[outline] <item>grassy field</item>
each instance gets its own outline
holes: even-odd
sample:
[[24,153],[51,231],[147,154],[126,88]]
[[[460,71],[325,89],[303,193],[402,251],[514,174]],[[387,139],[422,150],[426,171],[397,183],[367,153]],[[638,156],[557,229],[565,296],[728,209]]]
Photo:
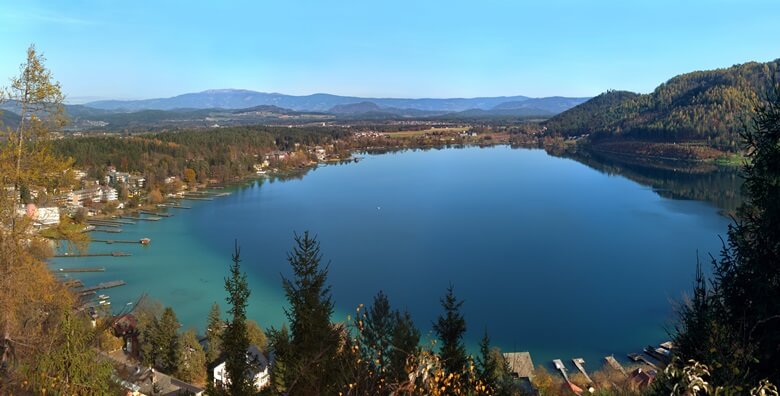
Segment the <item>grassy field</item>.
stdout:
[[441,134],[451,134],[460,133],[465,131],[469,129],[469,127],[443,127],[437,128],[436,127],[427,129],[421,130],[411,131],[389,132],[384,134],[391,138],[406,138],[438,133]]

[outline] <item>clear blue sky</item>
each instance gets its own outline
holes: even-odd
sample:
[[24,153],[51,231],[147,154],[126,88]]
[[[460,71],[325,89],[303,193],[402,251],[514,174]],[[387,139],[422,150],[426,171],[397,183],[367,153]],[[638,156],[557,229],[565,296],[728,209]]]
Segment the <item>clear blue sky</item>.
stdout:
[[240,88],[294,94],[324,92],[346,95],[393,97],[464,97],[505,95],[554,96],[591,96],[611,88],[647,92],[674,75],[688,71],[723,67],[752,60],[765,61],[780,58],[780,0],[638,1],[485,0],[465,2],[454,0],[354,0],[212,1],[110,1],[106,0],[24,1],[0,1],[0,85],[17,72],[27,46],[32,42],[48,57],[48,64],[73,102],[94,98],[139,98],[162,97],[214,88]]

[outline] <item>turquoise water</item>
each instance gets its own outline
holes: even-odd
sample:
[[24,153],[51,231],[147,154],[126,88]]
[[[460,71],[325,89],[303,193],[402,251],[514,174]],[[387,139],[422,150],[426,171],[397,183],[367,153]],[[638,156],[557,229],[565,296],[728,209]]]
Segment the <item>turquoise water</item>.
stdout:
[[718,234],[724,234],[729,220],[717,213],[719,209],[702,201],[665,199],[651,189],[620,176],[601,173],[575,161],[548,156],[544,151],[497,147],[416,151],[367,156],[360,163],[319,167],[297,180],[256,183],[232,190],[232,195],[210,201],[187,201],[192,210],[171,210],[175,217],[124,227],[124,233],[93,236],[120,239],[152,238],[151,246],[92,244],[92,252],[129,251],[133,256],[54,260],[53,267],[105,265],[106,273],[76,275],[87,285],[122,278],[128,285],[107,291],[115,308],[145,293],[174,308],[183,325],[202,330],[211,302],[224,303],[224,282],[235,238],[241,245],[243,262],[252,290],[248,314],[264,327],[279,326],[284,322],[281,274],[290,275],[285,253],[291,248],[293,233],[308,230],[318,235],[326,262],[330,260],[330,275],[337,311],[334,319],[342,320],[361,303],[368,304],[379,289],[388,293],[392,306],[409,310],[424,335],[430,335],[431,323],[440,312],[439,299],[451,282],[461,300],[468,328],[467,343],[474,347],[486,328],[495,344],[505,351],[530,351],[536,364],[582,356],[594,370],[609,353],[618,357],[666,339],[664,328],[672,318],[672,305],[692,284],[696,255],[720,250]]

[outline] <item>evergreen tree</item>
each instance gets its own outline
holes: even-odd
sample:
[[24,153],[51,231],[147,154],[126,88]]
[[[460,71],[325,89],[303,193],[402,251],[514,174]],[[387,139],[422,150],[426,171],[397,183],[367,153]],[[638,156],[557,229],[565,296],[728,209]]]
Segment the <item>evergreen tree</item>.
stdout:
[[285,311],[290,325],[289,339],[285,339],[281,332],[272,331],[273,348],[279,361],[285,369],[283,374],[275,369],[274,375],[278,377],[277,382],[284,384],[286,393],[298,395],[325,394],[334,392],[337,385],[337,373],[335,369],[340,336],[338,330],[330,323],[330,317],[333,312],[333,304],[330,294],[330,286],[326,285],[327,275],[327,266],[320,268],[321,255],[319,243],[306,232],[302,236],[295,234],[295,246],[287,257],[293,271],[293,279],[283,278],[283,286],[291,308]]
[[453,374],[464,373],[468,362],[465,348],[462,342],[462,338],[466,330],[466,325],[465,320],[460,312],[463,301],[458,301],[454,295],[453,286],[450,285],[445,296],[441,301],[444,312],[433,325],[433,329],[441,343],[440,350],[440,355],[443,367],[447,374]]
[[362,330],[359,334],[359,340],[361,347],[363,356],[369,363],[373,370],[382,377],[387,369],[390,356],[392,338],[395,325],[395,317],[391,311],[389,301],[386,295],[381,290],[374,298],[372,305],[366,309],[365,317],[361,318],[356,318]]
[[206,330],[206,336],[208,348],[206,354],[206,359],[208,363],[212,363],[218,359],[222,351],[221,342],[221,336],[225,325],[221,318],[220,308],[217,303],[213,303],[208,315]]
[[[730,389],[746,389],[766,378],[775,383],[780,381],[780,304],[780,87],[776,87],[766,102],[758,107],[751,126],[743,131],[742,136],[746,142],[749,161],[744,165],[746,201],[739,209],[736,223],[728,228],[728,242],[724,247],[719,260],[713,259],[714,278],[709,289],[698,267],[693,299],[680,310],[680,320],[674,335],[678,360],[672,372],[679,371],[681,365],[692,359],[709,367],[708,380],[712,384]],[[675,387],[674,379],[662,379],[654,388],[657,395]]]
[[178,321],[172,307],[166,307],[161,318],[158,323],[157,330],[158,334],[156,338],[158,342],[159,351],[157,365],[158,368],[165,373],[172,374],[176,372],[179,364],[179,351],[180,353],[178,330],[181,325]]
[[415,326],[408,311],[406,311],[402,314],[398,311],[394,312],[395,319],[395,323],[392,334],[391,343],[392,347],[389,356],[389,362],[388,377],[397,384],[408,380],[408,374],[406,368],[407,359],[411,356],[416,356],[419,352],[420,332]]
[[225,279],[225,288],[228,293],[227,302],[230,307],[228,311],[230,318],[222,335],[222,349],[226,360],[225,367],[227,378],[227,383],[224,390],[232,396],[242,396],[254,394],[256,391],[253,380],[250,376],[253,363],[247,358],[247,351],[250,345],[247,332],[246,317],[246,310],[250,293],[245,273],[241,272],[240,263],[240,249],[236,241],[230,269],[230,276]]
[[729,228],[729,249],[715,270],[716,280],[725,308],[725,319],[732,324],[742,323],[740,331],[745,331],[746,348],[754,349],[757,362],[751,369],[753,379],[769,378],[775,384],[780,383],[780,294],[780,85],[776,85],[766,102],[758,107],[751,126],[742,133],[750,161],[744,165],[746,201],[739,210],[737,223]]
[[489,393],[494,393],[497,388],[498,382],[497,374],[499,362],[497,362],[490,346],[490,339],[486,329],[482,339],[480,342],[480,353],[476,360],[478,373],[478,378],[491,392]]
[[194,330],[190,329],[182,334],[179,341],[179,351],[180,361],[176,375],[181,380],[192,383],[200,384],[206,382],[206,355],[198,340],[197,336]]

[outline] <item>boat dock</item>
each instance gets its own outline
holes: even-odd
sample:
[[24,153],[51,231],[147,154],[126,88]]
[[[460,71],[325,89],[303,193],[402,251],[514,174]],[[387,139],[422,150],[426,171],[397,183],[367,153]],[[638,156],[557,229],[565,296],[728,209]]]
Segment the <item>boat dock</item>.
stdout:
[[653,348],[652,346],[648,346],[643,350],[646,354],[655,359],[664,366],[668,365],[671,361],[671,357],[668,351],[662,348]]
[[110,219],[89,219],[88,218],[87,223],[92,224],[102,223],[106,224],[131,225],[136,224],[135,222],[127,220],[120,218],[112,218]]
[[91,287],[86,287],[76,291],[82,295],[85,294],[94,293],[95,291],[100,290],[112,288],[121,286],[126,285],[126,282],[122,280],[117,280],[115,281],[103,282]]
[[157,212],[143,210],[139,210],[139,213],[153,216],[166,217],[171,217],[174,215],[173,214]]
[[95,221],[89,221],[88,219],[88,224],[93,225],[97,227],[103,227],[118,228],[122,226],[123,224],[111,222]]
[[103,253],[94,253],[76,254],[72,254],[66,253],[64,254],[54,255],[54,257],[61,258],[65,257],[69,258],[76,257],[120,257],[131,256],[130,253],[118,251]]
[[76,267],[74,268],[60,268],[59,267],[58,272],[63,273],[72,273],[93,272],[103,272],[105,271],[105,267]]
[[199,196],[184,196],[181,198],[178,199],[185,200],[204,201],[213,201],[213,198],[209,197]]
[[92,239],[91,242],[100,242],[108,244],[118,244],[122,243],[129,244],[148,244],[148,238],[143,238],[145,239],[137,240],[123,240],[101,239]]
[[628,375],[624,368],[620,364],[614,357],[615,356],[606,356],[604,359],[610,367],[620,372],[624,375],[626,376]]
[[119,228],[106,228],[104,229],[100,228],[96,228],[89,231],[90,232],[112,233],[121,233],[123,229]]
[[159,204],[156,206],[165,208],[182,209],[191,209],[192,207],[190,206],[182,205],[179,203],[171,203],[167,204]]
[[584,368],[585,361],[581,358],[575,358],[571,360],[582,375],[583,374],[589,383],[593,383],[592,379],[591,379],[587,373]]
[[554,359],[553,362],[554,365],[556,370],[560,371],[566,381],[566,382],[570,382],[567,371],[563,363],[560,359]]
[[133,216],[122,216],[122,218],[127,219],[129,219],[137,221],[157,221],[161,220],[161,217],[155,216],[142,217],[138,216],[139,217]]
[[659,367],[655,364],[646,358],[642,355],[637,353],[628,353],[628,358],[635,362],[639,362],[644,363],[653,368],[659,371]]

